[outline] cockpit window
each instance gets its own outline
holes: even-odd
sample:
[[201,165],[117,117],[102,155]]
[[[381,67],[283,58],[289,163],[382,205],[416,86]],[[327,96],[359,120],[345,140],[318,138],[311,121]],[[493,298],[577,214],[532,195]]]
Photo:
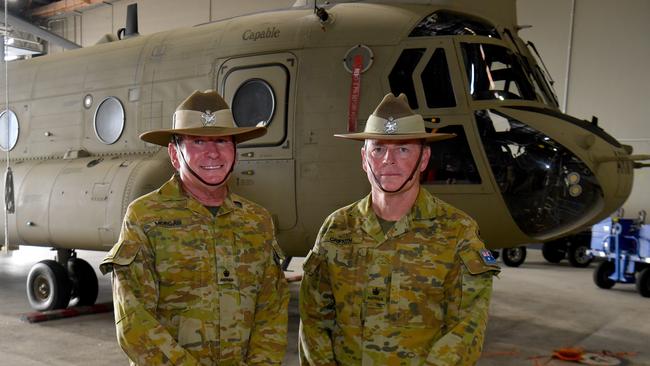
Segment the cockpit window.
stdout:
[[493,174],[505,202],[514,220],[522,232],[533,237],[541,237],[555,232],[565,226],[576,225],[586,214],[603,205],[603,193],[598,181],[590,169],[575,155],[561,144],[523,122],[492,110],[479,110],[474,113],[481,140]]
[[463,127],[459,125],[452,125],[440,128],[436,132],[445,133],[451,133],[456,134],[456,137],[450,139],[429,143],[431,154],[426,170],[421,175],[421,183],[425,184],[444,185],[473,184],[481,184],[481,179],[475,162],[470,149],[465,132]]
[[452,85],[447,61],[444,49],[439,48],[434,51],[432,56],[421,74],[421,78],[425,94],[427,106],[430,108],[447,108],[456,106],[456,102]]
[[489,100],[496,99],[500,100],[513,99],[538,100],[533,86],[527,77],[522,66],[511,50],[504,47],[490,44],[470,43],[461,43],[462,52],[469,84],[470,93],[475,100]]
[[388,77],[391,90],[396,96],[403,92],[407,96],[409,103],[411,109],[418,109],[418,104],[413,81],[412,75],[418,63],[424,54],[426,50],[425,48],[419,48],[415,49],[405,49],[401,54]]
[[474,35],[491,37],[501,39],[495,27],[487,21],[464,14],[456,13],[448,11],[437,11],[424,18],[412,31],[408,37],[446,36],[447,35]]

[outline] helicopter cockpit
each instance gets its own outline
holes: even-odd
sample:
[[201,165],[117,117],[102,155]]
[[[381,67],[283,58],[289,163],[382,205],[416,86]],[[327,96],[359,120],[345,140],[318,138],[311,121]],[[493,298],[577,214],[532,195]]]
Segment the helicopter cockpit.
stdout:
[[[620,147],[618,142],[595,125],[569,116],[559,111],[557,98],[545,74],[528,48],[507,29],[499,30],[487,21],[447,10],[439,10],[424,18],[409,34],[409,38],[428,39],[435,48],[421,42],[402,50],[389,76],[390,89],[395,93],[405,93],[413,109],[419,109],[422,116],[432,115],[437,121],[429,126],[443,132],[456,134],[457,138],[431,144],[432,154],[428,167],[420,180],[434,189],[443,185],[480,185],[492,180],[480,174],[480,161],[487,161],[495,183],[514,221],[524,234],[534,239],[551,236],[561,228],[575,226],[603,208],[604,192],[594,173],[579,156],[545,128],[565,122],[600,136],[613,146]],[[463,79],[454,79],[453,65],[450,56],[456,56]],[[484,153],[473,150],[471,140],[477,135]],[[470,122],[457,116],[465,108],[474,119]],[[521,118],[511,112],[523,111],[531,118]],[[422,93],[415,92],[421,80]]]

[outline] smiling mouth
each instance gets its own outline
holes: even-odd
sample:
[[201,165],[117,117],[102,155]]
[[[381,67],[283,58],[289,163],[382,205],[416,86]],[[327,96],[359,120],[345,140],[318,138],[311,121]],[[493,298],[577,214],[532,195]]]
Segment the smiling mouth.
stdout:
[[223,169],[224,167],[224,165],[211,165],[207,166],[201,166],[201,169],[206,170],[214,170]]

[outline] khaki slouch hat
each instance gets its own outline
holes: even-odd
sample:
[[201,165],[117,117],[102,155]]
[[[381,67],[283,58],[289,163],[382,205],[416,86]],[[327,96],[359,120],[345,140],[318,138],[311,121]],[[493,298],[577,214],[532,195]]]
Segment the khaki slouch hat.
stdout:
[[372,139],[381,140],[400,140],[423,139],[429,142],[437,141],[455,137],[455,134],[426,132],[424,120],[421,115],[413,113],[409,106],[407,98],[403,93],[396,97],[390,92],[383,99],[368,119],[363,132],[344,134],[335,134],[334,136],[347,139],[358,140]]
[[172,129],[162,129],[149,131],[141,134],[139,138],[147,142],[163,146],[167,146],[173,135],[186,135],[211,137],[232,136],[235,142],[239,143],[262,136],[266,133],[266,127],[236,127],[230,108],[221,96],[215,90],[207,90],[203,92],[196,90],[178,106],[173,116]]

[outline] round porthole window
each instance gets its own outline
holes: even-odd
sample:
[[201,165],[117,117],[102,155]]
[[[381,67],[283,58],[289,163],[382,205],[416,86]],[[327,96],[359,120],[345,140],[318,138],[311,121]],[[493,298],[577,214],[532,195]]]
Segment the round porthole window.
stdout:
[[13,149],[17,143],[19,131],[19,125],[18,120],[16,115],[13,111],[9,110],[5,110],[0,113],[0,147],[3,151],[7,151]]
[[113,144],[119,139],[123,131],[125,122],[125,113],[122,103],[115,97],[107,97],[98,106],[94,118],[94,127],[97,138],[104,144]]
[[263,126],[268,127],[273,117],[275,109],[275,96],[272,87],[265,81],[261,79],[252,79],[243,83],[236,91],[231,106],[235,123],[239,127],[246,127]]

